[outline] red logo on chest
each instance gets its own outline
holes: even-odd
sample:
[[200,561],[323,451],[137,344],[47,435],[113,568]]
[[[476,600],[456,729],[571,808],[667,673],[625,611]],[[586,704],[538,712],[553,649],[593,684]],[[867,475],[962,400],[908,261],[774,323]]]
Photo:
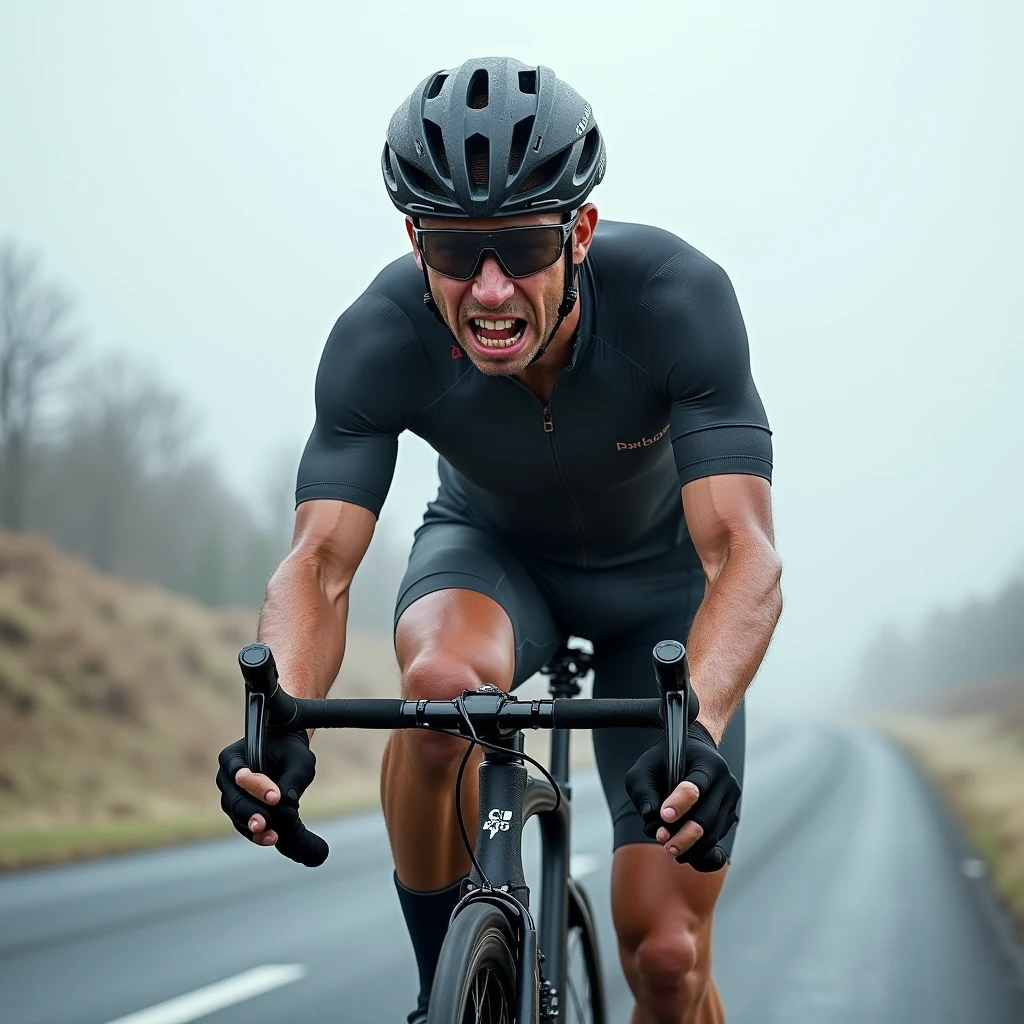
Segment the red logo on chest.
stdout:
[[451,347],[451,357],[453,360],[462,358],[464,354],[463,352],[457,345],[453,344]]

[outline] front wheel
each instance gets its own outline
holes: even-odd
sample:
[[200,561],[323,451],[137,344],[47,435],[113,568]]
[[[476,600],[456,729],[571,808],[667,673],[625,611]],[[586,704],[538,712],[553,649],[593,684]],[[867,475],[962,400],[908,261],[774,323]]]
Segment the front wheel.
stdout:
[[456,916],[444,940],[431,993],[427,1024],[514,1024],[516,1016],[516,947],[510,926],[503,912],[493,904],[481,901],[471,903]]

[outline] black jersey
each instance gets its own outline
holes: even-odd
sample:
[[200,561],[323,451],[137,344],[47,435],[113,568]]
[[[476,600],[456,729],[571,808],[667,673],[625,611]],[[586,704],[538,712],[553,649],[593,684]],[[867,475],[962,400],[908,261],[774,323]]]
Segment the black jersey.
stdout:
[[425,517],[482,526],[537,555],[577,568],[605,568],[643,560],[690,542],[680,500],[680,486],[704,476],[739,473],[771,478],[772,446],[766,414],[751,376],[746,332],[731,283],[721,267],[672,234],[649,226],[601,221],[580,272],[581,313],[570,364],[557,377],[547,407],[517,379],[480,373],[423,304],[423,279],[410,254],[391,263],[340,317],[327,340],[316,379],[316,421],[299,466],[296,500],[337,499],[358,503],[378,515],[392,481],[400,432],[411,429],[439,453],[440,490]]

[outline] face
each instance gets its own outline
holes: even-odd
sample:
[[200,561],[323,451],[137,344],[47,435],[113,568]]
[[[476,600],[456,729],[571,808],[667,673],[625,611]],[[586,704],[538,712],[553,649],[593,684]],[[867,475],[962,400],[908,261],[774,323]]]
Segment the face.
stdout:
[[[528,365],[556,323],[564,287],[564,254],[552,265],[528,277],[512,278],[505,273],[493,253],[485,253],[472,279],[464,282],[427,269],[432,294],[439,310],[475,366],[489,375],[515,375]],[[504,218],[457,221],[437,218],[423,218],[420,223],[421,228],[443,228],[447,230],[486,230],[546,224],[560,224],[562,219],[557,212]],[[583,262],[596,222],[596,209],[589,204],[581,209],[574,234],[572,252],[574,263]],[[407,228],[418,266],[422,267],[421,256],[415,243],[412,221],[407,220]]]

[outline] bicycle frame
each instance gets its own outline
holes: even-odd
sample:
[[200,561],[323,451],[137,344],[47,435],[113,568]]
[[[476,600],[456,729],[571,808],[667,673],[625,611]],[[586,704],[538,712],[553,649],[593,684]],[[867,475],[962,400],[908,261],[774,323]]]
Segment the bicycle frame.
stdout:
[[[538,942],[543,956],[543,978],[559,996],[564,992],[569,892],[570,785],[568,779],[569,731],[552,730],[551,773],[562,792],[561,803],[548,780],[530,776],[520,755],[524,735],[520,732],[510,738],[505,751],[486,750],[479,771],[479,821],[475,855],[492,892],[507,893],[523,906],[516,928],[520,938],[518,1024],[536,1024],[536,1002],[535,967]],[[535,927],[530,910],[530,894],[523,869],[521,841],[524,824],[535,815],[539,818],[542,858],[539,929]],[[475,899],[489,898],[487,886],[474,867],[469,880],[469,891],[456,909],[455,914]],[[509,911],[515,910],[504,900],[500,901]]]

